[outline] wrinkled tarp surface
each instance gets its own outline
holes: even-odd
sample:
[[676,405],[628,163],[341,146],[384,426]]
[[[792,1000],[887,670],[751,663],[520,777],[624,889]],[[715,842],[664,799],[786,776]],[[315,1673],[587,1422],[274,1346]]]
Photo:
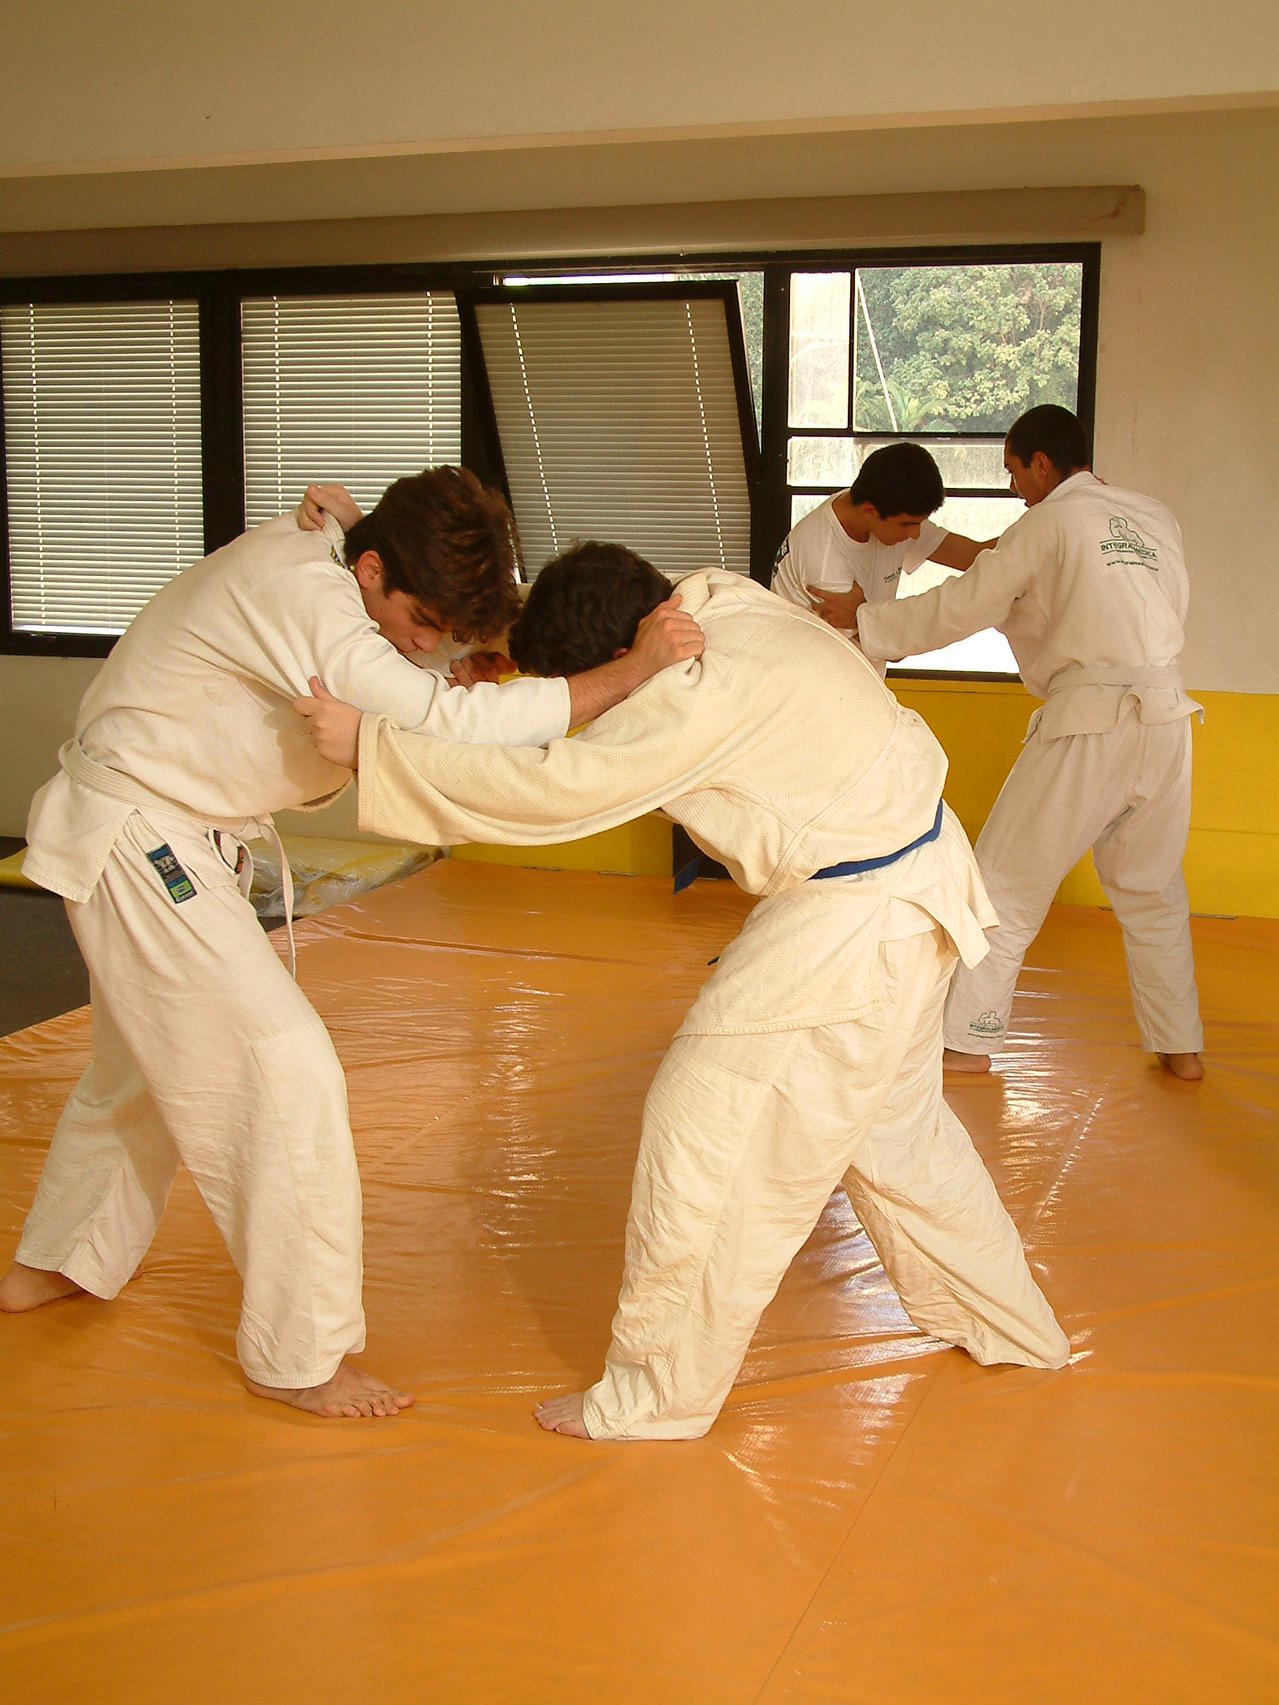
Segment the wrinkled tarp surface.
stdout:
[[[982,1369],[910,1327],[844,1197],[836,1195],[765,1317],[729,1405],[706,1440],[674,1445],[590,1445],[540,1433],[530,1417],[535,1398],[592,1381],[607,1343],[643,1091],[682,1013],[751,902],[724,883],[702,883],[677,898],[658,880],[446,863],[299,925],[299,973],[345,1063],[365,1192],[367,1366],[416,1392],[417,1408],[392,1421],[319,1421],[246,1395],[232,1354],[238,1281],[185,1175],[141,1273],[115,1303],[67,1302],[0,1322],[0,1697],[127,1702],[390,1697],[440,1701],[745,1702],[1258,1701],[1279,1698],[1276,1452],[1279,1370],[1279,1084],[1275,1069],[1279,923],[1197,919],[1194,930],[1208,1040],[1205,1082],[1177,1084],[1138,1051],[1115,920],[1101,912],[1057,908],[1028,960],[1001,1075],[948,1089],[991,1169],[1076,1353],[1061,1374]],[[7,1261],[60,1106],[87,1058],[88,1017],[81,1011],[0,1042],[0,1249]]]

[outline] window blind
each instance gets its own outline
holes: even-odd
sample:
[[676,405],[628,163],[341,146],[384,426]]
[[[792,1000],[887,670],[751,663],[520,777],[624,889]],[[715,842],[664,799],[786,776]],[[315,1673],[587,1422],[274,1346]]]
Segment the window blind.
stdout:
[[145,302],[21,303],[0,307],[0,361],[3,367],[11,618],[14,632],[118,634],[161,585],[203,553],[198,309],[194,300]]
[[450,292],[353,296],[245,298],[241,306],[246,518],[250,526],[295,507],[307,482],[333,480],[344,483],[364,509],[371,508],[391,480],[442,463],[458,464],[461,458],[461,357],[457,308]]
[[671,576],[709,567],[750,572],[750,503],[738,393],[730,344],[729,305],[724,296],[627,297],[621,289],[610,299],[476,299],[475,313],[513,508],[529,573],[578,539],[595,538],[624,543]]

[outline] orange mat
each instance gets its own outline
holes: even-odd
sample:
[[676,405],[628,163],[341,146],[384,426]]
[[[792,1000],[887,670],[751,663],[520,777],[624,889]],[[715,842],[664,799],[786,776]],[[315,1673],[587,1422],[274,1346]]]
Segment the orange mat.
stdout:
[[[726,1411],[706,1440],[676,1445],[589,1445],[541,1434],[529,1416],[535,1397],[594,1379],[607,1341],[642,1094],[676,1022],[749,903],[725,884],[703,883],[675,899],[658,880],[523,871],[449,863],[300,926],[299,970],[345,1061],[365,1188],[369,1366],[416,1391],[418,1407],[395,1421],[321,1423],[245,1394],[233,1358],[237,1282],[200,1201],[183,1179],[140,1276],[114,1304],[66,1303],[1,1321],[0,1699],[283,1703],[321,1698],[738,1705],[742,1702],[1262,1701],[1278,1699],[1275,1430],[1279,1365],[1276,1029],[1279,923],[1195,922],[1209,1074],[1202,1086],[1174,1084],[1138,1051],[1114,920],[1098,912],[1057,910],[1029,960],[1004,1074],[953,1090],[1077,1352],[1061,1374],[982,1369],[911,1328],[843,1198],[834,1199],[766,1316]],[[0,1248],[11,1249],[60,1106],[87,1056],[88,1014],[77,1012],[0,1042]]]

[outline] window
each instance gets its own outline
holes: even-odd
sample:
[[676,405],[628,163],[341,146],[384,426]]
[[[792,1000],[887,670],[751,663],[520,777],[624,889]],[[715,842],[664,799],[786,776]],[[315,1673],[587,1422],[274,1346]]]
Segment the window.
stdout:
[[309,480],[341,480],[364,509],[371,508],[391,481],[431,465],[461,462],[461,355],[457,309],[451,292],[406,294],[249,297],[240,304],[246,523],[252,525],[292,509]]
[[[948,495],[935,520],[945,528],[981,539],[996,537],[1025,511],[1010,493],[1002,459],[1003,434],[1015,416],[1040,403],[1054,402],[1079,411],[1083,405],[1085,369],[1085,257],[1078,253],[1002,261],[971,260],[796,270],[790,273],[785,474],[791,522],[852,481],[865,457],[883,444],[907,438],[924,444],[939,464]],[[896,666],[896,670],[936,670],[1015,675],[1016,667],[1003,635],[991,631]],[[918,595],[953,573],[931,562],[899,581],[898,596]]]
[[[654,257],[638,264],[497,269],[483,265],[344,267],[96,279],[0,280],[5,526],[0,524],[0,650],[102,654],[145,599],[174,573],[253,523],[291,508],[310,479],[340,478],[367,507],[395,477],[441,461],[461,462],[508,490],[532,567],[577,536],[615,536],[675,574],[714,562],[767,582],[777,547],[795,518],[850,481],[872,448],[907,436],[925,444],[941,466],[947,493],[940,523],[979,538],[993,537],[1022,512],[1002,474],[1002,433],[1018,412],[1040,400],[1064,401],[1092,424],[1099,248],[1081,245],[999,251]],[[981,636],[910,667],[995,673],[1013,668],[1001,636]],[[948,572],[926,563],[898,591],[909,596]]]
[[18,634],[118,635],[159,587],[203,551],[198,309],[195,301],[15,303],[0,308],[0,360],[3,368],[4,462],[8,507],[8,562],[11,627]]
[[579,538],[621,540],[674,577],[707,566],[748,574],[751,560],[751,518],[756,438],[735,284],[682,283],[489,291],[464,296],[463,313],[473,323],[500,456],[529,574]]

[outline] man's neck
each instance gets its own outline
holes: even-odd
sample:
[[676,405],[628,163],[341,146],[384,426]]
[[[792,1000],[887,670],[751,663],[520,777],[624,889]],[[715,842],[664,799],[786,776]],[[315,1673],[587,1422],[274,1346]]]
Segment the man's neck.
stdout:
[[1056,469],[1053,470],[1056,475],[1051,485],[1048,486],[1043,495],[1047,497],[1078,475],[1086,473],[1091,474],[1091,469],[1087,467],[1072,468],[1067,474],[1056,474]]
[[851,496],[851,490],[846,490],[836,495],[832,503],[832,511],[845,535],[856,543],[867,543],[870,537],[869,526],[858,518]]

